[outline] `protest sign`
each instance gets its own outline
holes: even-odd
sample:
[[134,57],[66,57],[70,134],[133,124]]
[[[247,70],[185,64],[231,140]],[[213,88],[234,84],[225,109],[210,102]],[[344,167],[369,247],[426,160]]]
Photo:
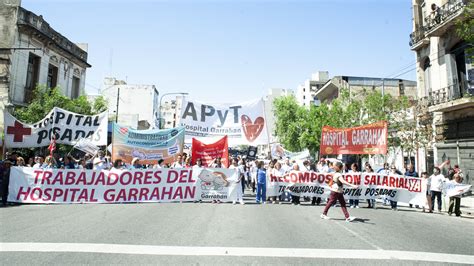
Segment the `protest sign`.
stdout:
[[192,164],[195,165],[197,159],[201,159],[204,167],[209,167],[213,162],[215,158],[221,158],[222,165],[227,168],[229,164],[228,157],[228,140],[227,136],[226,136],[214,143],[206,144],[194,138],[192,144]]
[[213,142],[218,137],[228,136],[229,145],[255,145],[268,144],[268,137],[263,99],[256,100],[237,104],[207,104],[195,101],[184,100],[181,109],[180,124],[186,128],[186,139],[194,138],[198,138],[202,141],[209,142]]
[[25,148],[42,147],[50,145],[51,139],[55,138],[55,143],[60,144],[74,145],[80,140],[84,138],[88,139],[91,143],[97,146],[107,145],[107,111],[96,115],[86,115],[74,113],[57,107],[54,107],[45,118],[40,121],[33,124],[24,123],[15,118],[8,112],[4,112],[5,144],[7,148]]
[[224,201],[234,200],[232,196],[240,184],[236,183],[236,171],[231,169],[158,169],[136,170],[119,170],[115,169],[108,171],[57,169],[38,169],[23,167],[12,167],[8,201],[26,203],[107,203],[130,202],[162,202],[208,200],[217,199]]
[[[422,205],[424,204],[426,191],[423,192],[422,179],[418,178],[396,175],[385,175],[373,173],[348,173],[342,175],[347,182],[360,186],[357,188],[344,187],[343,194],[346,199],[374,199],[382,197],[390,200],[407,203],[412,203]],[[267,196],[277,196],[285,192],[289,192],[293,195],[302,196],[328,198],[331,191],[328,184],[332,178],[332,174],[328,173],[306,172],[293,171],[286,175],[282,176],[271,175],[267,185]]]
[[184,129],[183,127],[161,130],[156,129],[144,130],[137,130],[115,124],[113,125],[112,151],[112,161],[119,158],[126,162],[130,162],[135,157],[139,158],[142,164],[156,164],[158,159],[163,159],[165,163],[171,163],[175,161],[177,156],[182,153],[184,140]]
[[350,128],[335,128],[327,126],[324,126],[322,130],[322,135],[320,145],[320,155],[331,154],[387,154],[387,121],[381,121],[379,122],[362,126]]
[[451,197],[455,196],[459,196],[471,190],[471,186],[473,185],[460,184],[453,181],[448,181],[450,182],[446,182],[443,187],[443,191],[447,196]]

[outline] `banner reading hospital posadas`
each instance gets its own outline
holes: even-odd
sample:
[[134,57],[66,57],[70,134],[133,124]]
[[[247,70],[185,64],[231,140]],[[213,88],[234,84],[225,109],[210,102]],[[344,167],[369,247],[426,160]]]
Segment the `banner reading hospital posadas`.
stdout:
[[184,100],[181,109],[180,124],[186,128],[186,138],[190,143],[191,138],[197,138],[202,141],[209,142],[213,142],[227,134],[229,145],[254,145],[268,144],[268,137],[264,107],[264,103],[262,99],[235,104],[209,104],[196,101]]
[[350,128],[335,128],[327,126],[324,126],[322,130],[322,135],[320,143],[320,155],[339,154],[387,154],[387,121],[381,121],[376,123]]
[[93,144],[97,146],[107,145],[107,111],[96,115],[85,115],[75,113],[56,107],[49,112],[45,118],[40,121],[33,124],[29,124],[21,122],[5,110],[4,115],[5,145],[9,148],[28,148],[49,146],[53,134],[57,143],[60,144],[74,145],[82,139],[86,138]]
[[161,130],[156,129],[144,130],[136,130],[116,124],[113,125],[112,151],[112,160],[120,158],[125,162],[130,163],[134,157],[139,158],[142,164],[156,164],[157,160],[163,159],[165,163],[171,163],[175,161],[177,156],[182,153],[184,141],[184,129],[183,127]]
[[194,138],[193,137],[192,144],[192,164],[195,165],[197,159],[201,159],[204,167],[208,167],[212,165],[213,161],[217,158],[221,158],[222,165],[227,168],[229,164],[228,156],[229,158],[228,151],[228,140],[227,136],[226,136],[216,142],[212,143],[206,144]]
[[174,202],[203,200],[208,201],[212,200],[231,201],[236,199],[237,189],[241,189],[241,185],[237,181],[237,171],[233,169],[198,169],[194,168],[176,169],[164,169],[120,170],[115,169],[108,171],[104,170],[100,171],[72,169],[38,169],[23,167],[12,167],[9,189],[8,201],[23,203],[108,203],[131,202]]
[[[424,190],[426,180],[419,178],[396,175],[387,175],[372,173],[348,173],[342,175],[347,182],[358,185],[358,188],[353,188],[346,186],[343,187],[343,194],[346,199],[372,199],[383,198],[394,201],[424,205],[426,198],[426,190]],[[332,179],[332,174],[328,173],[306,172],[293,171],[288,174],[283,176],[271,175],[267,183],[267,196],[277,196],[285,192],[289,192],[293,195],[302,196],[328,198],[331,191],[329,184]]]

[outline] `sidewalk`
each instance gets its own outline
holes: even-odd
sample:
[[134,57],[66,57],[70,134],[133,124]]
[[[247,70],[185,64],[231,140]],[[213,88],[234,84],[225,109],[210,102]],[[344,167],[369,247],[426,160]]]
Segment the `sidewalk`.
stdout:
[[465,215],[474,216],[474,195],[469,195],[471,196],[468,196],[461,198],[461,208],[460,208],[463,215]]

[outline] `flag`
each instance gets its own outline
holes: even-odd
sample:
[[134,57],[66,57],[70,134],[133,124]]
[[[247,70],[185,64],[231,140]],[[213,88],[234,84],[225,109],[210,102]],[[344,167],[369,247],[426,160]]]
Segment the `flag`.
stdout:
[[84,152],[89,154],[94,155],[99,151],[99,147],[98,147],[95,145],[89,140],[85,138],[83,138],[79,140],[74,146],[75,149],[80,150]]

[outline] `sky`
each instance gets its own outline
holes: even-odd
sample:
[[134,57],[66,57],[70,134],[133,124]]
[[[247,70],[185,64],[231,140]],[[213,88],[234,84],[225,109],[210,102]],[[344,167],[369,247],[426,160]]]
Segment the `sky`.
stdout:
[[217,103],[232,103],[265,96],[270,88],[295,89],[317,71],[329,71],[330,77],[339,75],[415,79],[415,53],[411,51],[408,42],[412,27],[411,0],[295,0],[291,1],[267,0],[242,1],[218,0],[173,1],[145,0],[22,0],[23,7],[43,17],[53,28],[75,43],[89,43],[88,62],[93,66],[87,70],[86,89],[87,94],[97,94],[105,77],[112,76],[132,84],[154,84],[161,94],[175,92],[188,92],[191,99]]

